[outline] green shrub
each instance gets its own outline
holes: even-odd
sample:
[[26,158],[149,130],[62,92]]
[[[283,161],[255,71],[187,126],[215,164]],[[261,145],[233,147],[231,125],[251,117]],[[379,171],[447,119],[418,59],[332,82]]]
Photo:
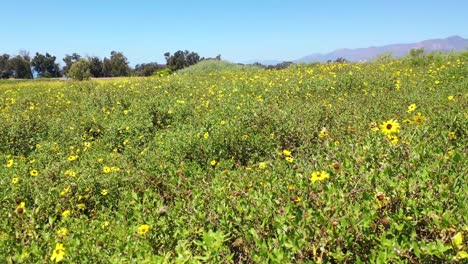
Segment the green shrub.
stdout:
[[91,79],[90,64],[87,60],[82,59],[72,65],[69,71],[68,76],[69,78],[80,81]]
[[168,76],[172,74],[172,72],[169,68],[165,68],[165,69],[155,71],[153,74],[153,76],[163,77]]

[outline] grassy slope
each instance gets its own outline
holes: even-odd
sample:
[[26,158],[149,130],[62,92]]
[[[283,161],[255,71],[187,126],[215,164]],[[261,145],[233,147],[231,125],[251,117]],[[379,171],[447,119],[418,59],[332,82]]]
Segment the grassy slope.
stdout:
[[[466,92],[468,68],[466,61],[455,58],[424,66],[412,66],[402,61],[367,64],[336,64],[292,67],[283,71],[231,70],[213,74],[178,74],[162,78],[135,78],[80,82],[4,82],[0,84],[0,231],[0,260],[34,262],[48,261],[56,244],[63,243],[65,247],[65,260],[70,262],[181,261],[205,260],[212,263],[224,261],[267,262],[358,262],[448,262],[467,245],[452,247],[451,238],[459,232],[467,234]],[[397,144],[392,144],[381,131],[371,131],[371,122],[381,123],[395,118],[402,125]],[[331,178],[315,182],[310,181],[311,173],[325,170]],[[419,124],[402,122],[413,118],[418,112],[427,119]],[[147,234],[138,234],[138,228],[145,223],[151,227]],[[207,73],[202,64],[185,71]],[[286,161],[284,149],[292,152],[293,162]],[[416,111],[407,114],[407,106],[417,104]],[[25,202],[24,213],[18,213],[19,202]],[[64,227],[69,231],[67,235],[56,233]],[[30,175],[36,169],[38,176]]]

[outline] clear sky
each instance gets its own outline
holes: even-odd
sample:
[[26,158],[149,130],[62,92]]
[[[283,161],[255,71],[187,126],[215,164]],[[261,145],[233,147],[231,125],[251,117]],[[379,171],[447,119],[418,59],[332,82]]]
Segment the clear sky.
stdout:
[[58,57],[61,64],[63,56],[75,52],[85,55],[105,57],[113,50],[124,52],[131,64],[150,62],[166,63],[162,54],[167,51],[173,52],[179,49],[197,51],[201,56],[212,57],[221,54],[224,59],[239,62],[260,59],[291,60],[314,53],[324,53],[340,48],[354,48],[388,44],[413,42],[433,38],[443,38],[454,35],[468,38],[468,0],[425,1],[415,0],[362,0],[324,1],[302,0],[171,0],[75,0],[35,0],[2,0],[0,6],[0,53],[18,54],[19,50],[48,52]]

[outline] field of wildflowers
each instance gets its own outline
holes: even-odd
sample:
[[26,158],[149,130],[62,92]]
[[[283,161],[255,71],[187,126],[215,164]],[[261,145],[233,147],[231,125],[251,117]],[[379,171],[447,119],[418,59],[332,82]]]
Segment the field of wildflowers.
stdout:
[[466,143],[468,68],[467,57],[460,55],[414,64],[405,60],[393,60],[360,64],[342,63],[299,65],[282,70],[242,70],[218,73],[178,73],[163,77],[81,81],[1,81],[0,89],[0,262],[5,263],[43,263],[52,262],[75,263],[334,263],[441,263],[466,261],[468,245],[464,237],[468,232]]

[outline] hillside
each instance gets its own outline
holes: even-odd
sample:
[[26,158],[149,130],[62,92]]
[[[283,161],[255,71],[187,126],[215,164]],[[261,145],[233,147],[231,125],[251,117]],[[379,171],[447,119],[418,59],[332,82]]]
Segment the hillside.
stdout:
[[51,263],[51,259],[61,263],[235,263],[466,263],[468,246],[466,242],[468,207],[466,201],[468,189],[467,117],[468,58],[459,53],[439,57],[423,57],[421,63],[401,59],[366,63],[303,64],[281,70],[253,70],[224,62],[206,61],[178,73],[163,77],[79,81],[0,81],[0,263]]

